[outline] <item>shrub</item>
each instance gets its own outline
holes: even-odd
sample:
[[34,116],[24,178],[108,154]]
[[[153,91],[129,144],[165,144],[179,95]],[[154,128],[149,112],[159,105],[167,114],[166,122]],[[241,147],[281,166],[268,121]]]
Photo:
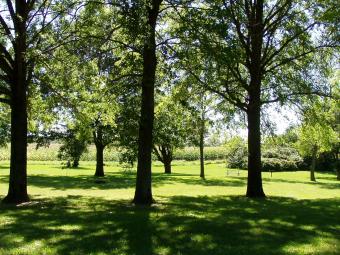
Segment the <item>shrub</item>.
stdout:
[[[262,154],[262,171],[290,171],[297,170],[303,168],[303,160],[300,156],[297,150],[291,147],[285,146],[274,146],[266,147],[264,146]],[[234,168],[247,169],[247,150],[246,143],[239,139],[230,142],[228,150],[226,156],[227,163],[227,167]]]
[[302,166],[303,160],[300,156],[297,150],[294,148],[286,146],[272,146],[268,147],[265,147],[263,151],[262,158],[262,170],[265,171],[281,171],[298,170]]

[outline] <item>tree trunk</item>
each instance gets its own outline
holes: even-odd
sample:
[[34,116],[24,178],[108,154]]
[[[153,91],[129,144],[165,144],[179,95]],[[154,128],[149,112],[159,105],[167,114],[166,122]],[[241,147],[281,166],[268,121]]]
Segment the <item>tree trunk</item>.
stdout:
[[171,160],[169,161],[170,160],[165,160],[164,163],[164,171],[165,169],[164,173],[167,174],[171,174]]
[[103,154],[105,146],[104,147],[103,140],[103,132],[102,128],[103,128],[100,124],[96,126],[96,131],[93,131],[93,137],[96,148],[96,169],[95,176],[99,177],[103,177],[104,175],[104,156]]
[[200,137],[199,147],[200,149],[200,177],[204,179],[205,179],[204,162],[204,129],[205,123],[204,125],[205,120],[203,118],[201,121]]
[[15,31],[16,35],[15,42],[15,63],[13,77],[12,76],[13,82],[11,88],[11,138],[10,176],[8,193],[2,202],[7,203],[16,203],[14,204],[30,201],[27,192],[27,93],[28,89],[27,66],[25,57],[26,53],[26,22],[27,16],[26,3],[16,0],[16,13],[20,18],[15,19]]
[[103,177],[104,175],[104,156],[103,158],[104,146],[102,145],[96,144],[96,169],[95,176],[99,177]]
[[247,115],[248,119],[248,173],[247,194],[246,192],[247,197],[265,197],[262,185],[261,166],[261,143],[260,120],[260,107],[249,108]]
[[339,150],[337,147],[336,153],[336,157],[335,155],[336,160],[336,164],[335,164],[337,175],[337,180],[340,180],[340,167],[339,154]]
[[78,168],[80,159],[78,158],[74,159],[74,160],[72,164],[72,168]]
[[8,195],[4,198],[3,203],[14,203],[16,204],[29,201],[29,198],[27,192],[27,118],[26,95],[23,84],[18,84],[15,90],[12,91],[11,118],[11,146],[10,169],[10,175]]
[[146,38],[146,43],[144,44],[143,55],[143,66],[142,89],[141,113],[139,125],[138,156],[137,174],[135,194],[133,202],[136,204],[148,205],[153,203],[151,184],[151,161],[153,132],[154,110],[154,97],[155,77],[157,62],[156,53],[155,32],[157,19],[161,2],[161,0],[153,0],[151,8],[148,8],[148,20],[147,24],[148,26]]
[[248,129],[248,176],[247,191],[246,195],[249,197],[265,197],[262,185],[261,166],[261,133],[260,129],[261,109],[261,94],[262,72],[262,56],[263,30],[263,1],[255,1],[255,8],[250,16],[248,17],[249,21],[249,31],[251,47],[252,51],[250,53],[250,65],[248,66],[250,75],[250,82],[248,90],[249,101],[247,107]]
[[312,161],[310,173],[310,180],[315,182],[316,181],[315,174],[316,159],[317,155],[317,146],[313,146],[312,157]]

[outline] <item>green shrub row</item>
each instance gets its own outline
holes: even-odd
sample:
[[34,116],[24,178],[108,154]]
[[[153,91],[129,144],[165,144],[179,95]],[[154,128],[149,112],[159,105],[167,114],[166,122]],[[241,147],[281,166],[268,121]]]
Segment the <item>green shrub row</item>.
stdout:
[[[299,154],[297,150],[293,148],[289,147],[277,146],[273,146],[269,147],[264,147],[261,160],[262,164],[262,171],[292,171],[304,168],[303,159]],[[248,160],[247,157],[247,150],[246,146],[243,141],[239,140],[236,144],[235,140],[233,146],[229,147],[226,154],[227,167],[234,168],[247,169]]]

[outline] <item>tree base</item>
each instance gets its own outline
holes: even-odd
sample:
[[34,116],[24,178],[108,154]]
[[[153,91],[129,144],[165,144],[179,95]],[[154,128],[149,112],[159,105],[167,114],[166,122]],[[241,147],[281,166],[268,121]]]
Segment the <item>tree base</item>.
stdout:
[[264,192],[262,191],[247,191],[246,196],[246,197],[251,198],[266,198],[266,196]]
[[18,196],[11,195],[7,195],[2,201],[3,204],[19,204],[23,203],[28,202],[30,201],[29,196],[26,194]]
[[132,203],[136,205],[140,205],[149,206],[155,203],[155,200],[151,197],[153,196],[141,197],[136,197],[136,195],[134,199],[133,199]]
[[103,173],[95,173],[94,176],[97,177],[103,177],[106,175]]

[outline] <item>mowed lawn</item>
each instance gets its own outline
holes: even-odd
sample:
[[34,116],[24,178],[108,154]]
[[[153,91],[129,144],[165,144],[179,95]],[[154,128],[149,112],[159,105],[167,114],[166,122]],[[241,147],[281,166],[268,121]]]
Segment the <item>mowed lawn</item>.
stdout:
[[[276,254],[340,254],[340,181],[336,181],[335,173],[316,173],[317,183],[309,182],[309,172],[291,172],[273,173],[272,178],[269,173],[263,173],[265,189],[268,199],[249,199],[244,196],[246,188],[246,171],[240,171],[240,176],[234,170],[227,176],[224,164],[211,163],[206,165],[206,180],[199,179],[199,162],[174,162],[172,175],[164,175],[162,165],[156,164],[153,168],[153,193],[157,203],[150,208],[133,206],[130,202],[134,196],[135,173],[113,165],[106,166],[106,177],[100,181],[93,177],[95,167],[94,162],[82,163],[80,169],[61,169],[60,163],[51,162],[47,165],[39,162],[30,162],[28,171],[29,192],[33,202],[19,206],[10,206],[0,205],[0,254],[134,254],[139,255],[166,254],[170,255],[231,254],[259,255]],[[0,163],[0,200],[6,194],[8,186],[8,163]]]

